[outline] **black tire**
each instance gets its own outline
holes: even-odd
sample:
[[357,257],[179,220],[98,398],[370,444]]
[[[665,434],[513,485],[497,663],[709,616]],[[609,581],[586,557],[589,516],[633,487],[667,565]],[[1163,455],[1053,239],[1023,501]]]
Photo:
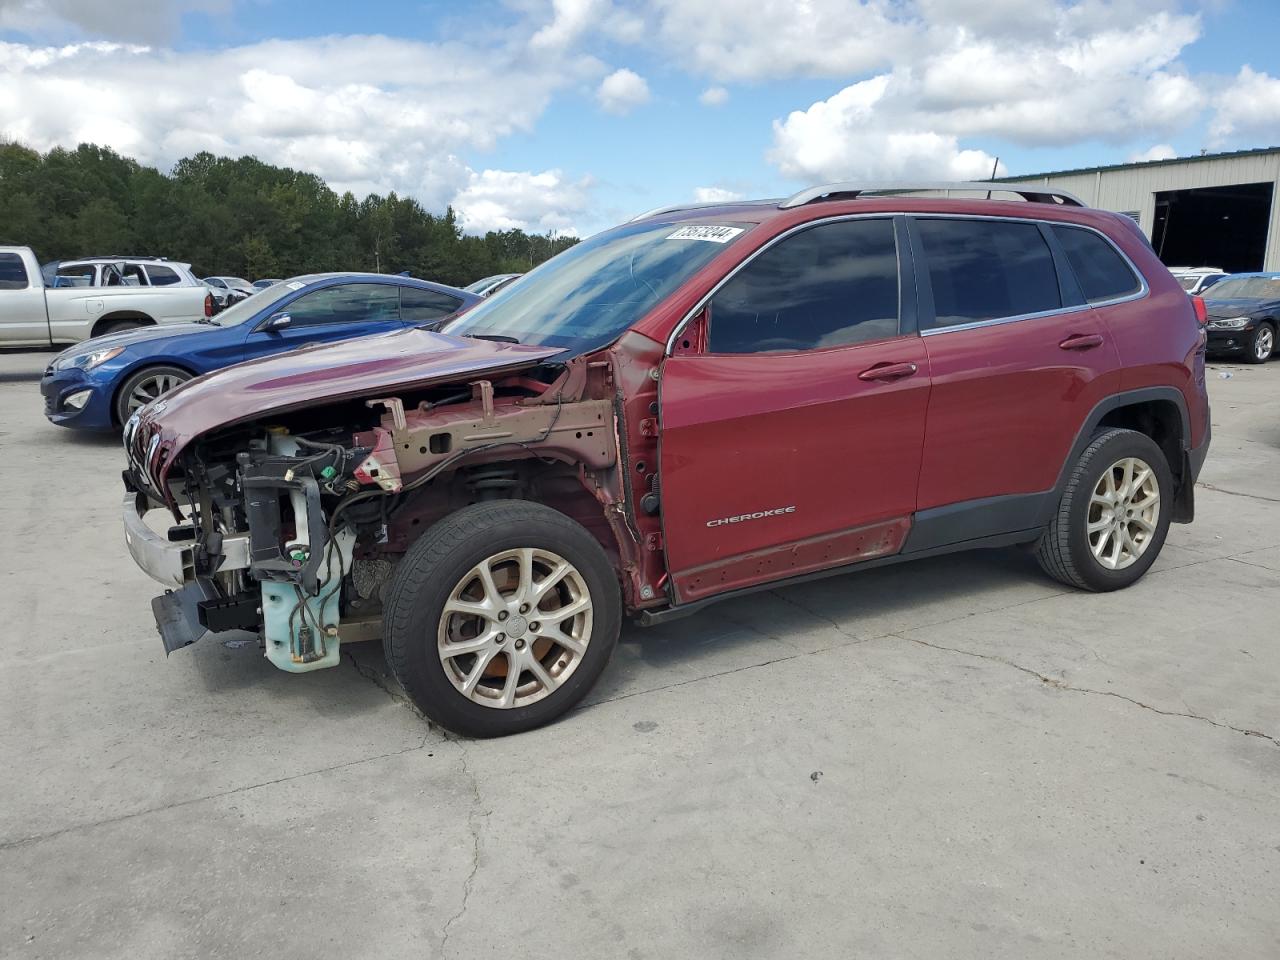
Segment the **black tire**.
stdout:
[[[573,707],[597,681],[616,645],[621,623],[621,598],[616,574],[602,547],[586,529],[564,515],[542,505],[525,501],[494,501],[467,506],[434,525],[413,544],[395,571],[384,612],[384,655],[394,675],[418,707],[431,720],[456,733],[473,737],[491,737],[517,733],[547,724]],[[454,686],[438,653],[438,632],[446,601],[475,565],[505,550],[523,547],[552,551],[572,564],[584,582],[592,603],[592,623],[585,650],[576,668],[560,686],[534,703],[503,708],[475,703]]]
[[177,379],[179,383],[184,382],[193,378],[192,373],[177,367],[166,365],[157,365],[143,368],[137,371],[128,378],[117,391],[114,404],[114,409],[118,425],[124,425],[130,417],[129,399],[134,390],[145,381],[157,377],[167,377]]
[[149,325],[144,322],[137,320],[117,320],[106,324],[99,335],[109,335],[134,330]]
[[[1071,470],[1057,512],[1037,545],[1036,556],[1043,570],[1062,583],[1089,591],[1109,591],[1126,587],[1140,579],[1158,556],[1166,537],[1173,509],[1174,487],[1171,471],[1163,452],[1147,435],[1124,429],[1108,429],[1094,437]],[[1108,469],[1128,457],[1139,458],[1150,466],[1156,482],[1160,500],[1154,531],[1141,555],[1128,566],[1121,569],[1109,569],[1095,557],[1089,543],[1087,527],[1092,494]]]
[[[1274,351],[1276,336],[1276,329],[1270,322],[1264,321],[1255,328],[1244,357],[1245,361],[1249,363],[1259,364],[1267,362]],[[1264,337],[1271,343],[1271,348],[1266,350],[1264,355],[1260,355],[1262,348],[1260,342]]]

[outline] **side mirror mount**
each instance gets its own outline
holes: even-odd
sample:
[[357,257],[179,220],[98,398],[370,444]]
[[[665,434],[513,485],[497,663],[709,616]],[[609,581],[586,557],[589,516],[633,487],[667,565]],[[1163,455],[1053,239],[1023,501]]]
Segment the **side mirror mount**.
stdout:
[[292,322],[292,318],[290,314],[286,312],[283,312],[272,315],[265,324],[265,329],[272,331],[280,330],[291,326]]

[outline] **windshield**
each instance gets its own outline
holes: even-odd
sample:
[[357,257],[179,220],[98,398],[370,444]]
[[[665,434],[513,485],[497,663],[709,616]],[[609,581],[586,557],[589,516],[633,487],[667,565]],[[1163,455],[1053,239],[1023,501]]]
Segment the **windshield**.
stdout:
[[280,283],[261,290],[218,314],[211,322],[220,326],[235,326],[251,318],[267,307],[283,298],[302,286],[295,287],[286,283]]
[[1239,299],[1255,299],[1259,300],[1280,299],[1280,277],[1244,277],[1220,281],[1212,287],[1209,297],[1214,300]]
[[536,345],[588,350],[611,342],[716,255],[737,240],[751,224],[686,225],[646,222],[625,225],[584,240],[526,274],[520,282],[504,288],[444,328],[445,333],[461,336],[487,336]]

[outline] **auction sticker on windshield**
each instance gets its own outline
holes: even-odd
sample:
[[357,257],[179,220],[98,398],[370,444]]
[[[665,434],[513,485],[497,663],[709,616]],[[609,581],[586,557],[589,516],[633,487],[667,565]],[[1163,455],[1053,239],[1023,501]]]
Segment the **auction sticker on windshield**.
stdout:
[[744,228],[714,225],[691,225],[680,228],[665,239],[672,240],[700,240],[718,243],[726,243],[743,232]]

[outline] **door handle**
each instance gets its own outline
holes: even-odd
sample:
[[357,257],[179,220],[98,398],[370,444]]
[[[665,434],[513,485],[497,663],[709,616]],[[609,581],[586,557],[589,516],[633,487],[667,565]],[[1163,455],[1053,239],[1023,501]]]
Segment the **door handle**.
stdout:
[[1063,340],[1059,344],[1060,348],[1066,350],[1085,350],[1097,347],[1103,345],[1103,336],[1096,334],[1089,334],[1087,335],[1072,335]]
[[893,381],[914,375],[917,371],[917,365],[913,363],[881,363],[873,366],[857,374],[860,380],[869,381]]

